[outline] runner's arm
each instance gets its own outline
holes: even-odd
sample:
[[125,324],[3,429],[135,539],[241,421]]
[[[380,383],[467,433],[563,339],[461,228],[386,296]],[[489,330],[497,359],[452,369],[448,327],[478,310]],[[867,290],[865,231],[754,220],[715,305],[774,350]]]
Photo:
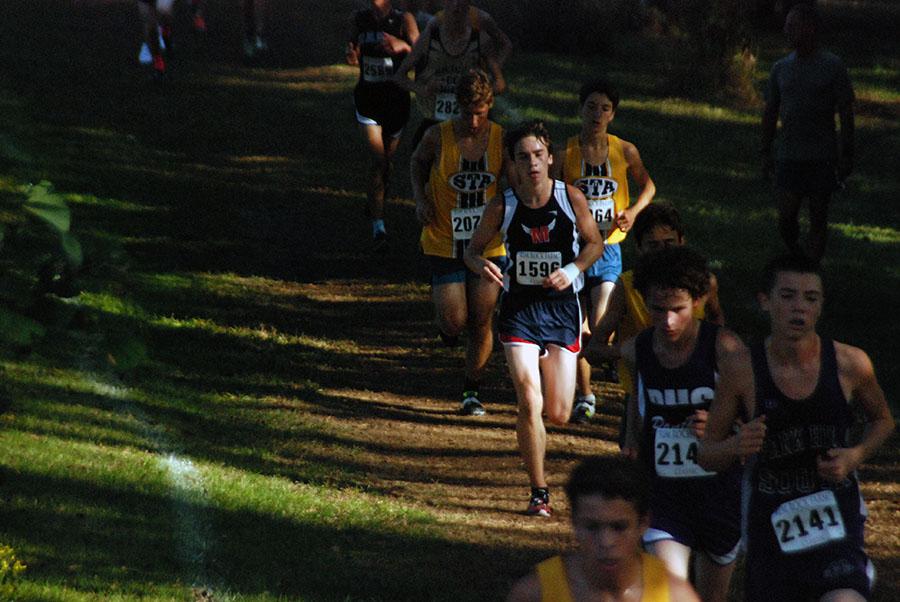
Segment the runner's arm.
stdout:
[[[621,454],[636,460],[639,456],[640,445],[643,422],[639,412],[636,385],[637,378],[633,378],[632,390],[627,397],[625,412],[626,425],[625,436],[621,451]],[[637,372],[635,368],[636,362],[635,339],[632,338],[621,344],[621,357],[633,374]]]
[[705,309],[705,320],[712,322],[720,326],[724,326],[725,320],[723,312],[720,303],[718,292],[718,281],[716,275],[711,273],[709,290],[707,294],[704,307]]
[[503,196],[497,195],[485,207],[481,219],[465,252],[464,259],[467,266],[471,271],[496,284],[503,287],[503,275],[499,267],[494,263],[486,259],[483,255],[484,250],[500,229],[502,224],[504,209]]
[[[603,242],[595,221],[589,209],[584,194],[576,188],[570,185],[566,185],[567,191],[576,219],[578,234],[583,243],[577,256],[572,263],[579,272],[583,272],[601,256],[603,251]],[[566,269],[565,265],[550,274],[544,281],[543,286],[547,288],[552,288],[558,291],[562,291],[572,284],[572,279]]]
[[640,155],[635,145],[623,140],[623,151],[628,167],[628,173],[631,178],[640,189],[638,196],[635,202],[620,213],[616,218],[617,227],[624,232],[629,231],[633,225],[636,216],[651,203],[656,191],[656,187],[643,163]]
[[742,460],[761,449],[765,433],[764,415],[741,425],[737,433],[733,433],[736,420],[753,416],[755,385],[750,352],[740,339],[730,331],[721,328],[716,341],[716,359],[719,370],[719,379],[716,385],[715,395],[708,413],[705,432],[698,449],[698,463],[707,470],[718,471],[728,468],[736,460]]
[[403,30],[404,36],[410,47],[414,46],[420,36],[420,32],[415,17],[412,12],[406,11],[403,16]]
[[426,92],[428,82],[418,81],[409,78],[408,74],[417,65],[420,60],[427,52],[429,47],[434,20],[432,20],[421,33],[409,53],[404,59],[394,75],[393,81],[398,86],[405,90],[419,94]]
[[883,445],[893,432],[895,425],[884,392],[877,380],[871,360],[865,352],[858,348],[835,342],[839,373],[852,387],[851,399],[861,405],[866,418],[866,426],[860,442],[853,447],[831,449],[818,459],[818,471],[821,478],[834,482],[840,482]]
[[849,176],[853,168],[855,124],[853,101],[851,100],[838,108],[838,113],[840,125],[840,139],[838,165],[838,177],[842,180]]
[[492,43],[494,56],[499,66],[504,64],[512,50],[512,43],[510,39],[497,24],[495,20],[486,12],[479,9],[479,20],[482,30],[489,36]]
[[620,342],[609,343],[610,338],[618,329],[627,309],[624,286],[620,277],[616,282],[608,302],[606,311],[597,326],[594,328],[588,344],[583,354],[589,363],[598,364],[604,361],[618,360],[621,356]]
[[356,21],[356,13],[352,13],[348,22],[348,31],[347,46],[345,52],[345,59],[348,65],[355,66],[359,64],[359,58],[360,50],[358,44],[358,37],[359,33]]
[[440,129],[437,125],[427,130],[412,155],[410,161],[410,175],[413,194],[416,205],[416,217],[423,226],[430,224],[434,217],[434,204],[433,195],[427,192],[431,168],[434,163],[439,160],[440,146]]

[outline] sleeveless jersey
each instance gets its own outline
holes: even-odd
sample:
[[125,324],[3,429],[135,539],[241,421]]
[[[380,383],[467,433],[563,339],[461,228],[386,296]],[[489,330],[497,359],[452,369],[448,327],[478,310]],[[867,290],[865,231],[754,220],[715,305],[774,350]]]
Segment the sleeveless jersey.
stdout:
[[785,396],[773,381],[763,343],[751,348],[756,387],[755,416],[766,415],[766,434],[762,449],[745,467],[744,499],[745,541],[748,545],[748,555],[803,559],[803,553],[846,545],[861,549],[863,544],[864,507],[856,474],[851,474],[842,483],[832,484],[819,478],[816,465],[817,456],[828,449],[848,446],[853,413],[840,385],[834,341],[822,338],[820,342],[821,348],[819,378],[814,392],[806,399],[796,400]]
[[583,158],[578,135],[568,139],[564,169],[564,178],[566,182],[580,189],[586,196],[592,213],[607,244],[618,243],[625,239],[627,234],[616,227],[614,222],[616,215],[628,207],[630,203],[627,174],[627,162],[625,158],[621,139],[608,133],[608,158],[603,164],[593,165],[586,163]]
[[[461,156],[451,120],[440,124],[441,148],[439,160],[432,165],[429,182],[435,207],[435,214],[433,222],[424,227],[420,239],[424,254],[450,258],[462,258],[465,249],[480,220],[484,204],[496,194],[503,161],[502,146],[502,129],[497,123],[491,123],[486,153],[476,161],[469,161]],[[499,232],[483,251],[486,257],[503,256],[505,252]]]
[[[632,269],[620,274],[620,280],[625,293],[626,303],[626,310],[617,328],[616,337],[618,341],[625,341],[635,336],[642,331],[651,326],[651,321],[648,308],[640,292],[635,289],[633,280],[635,275]],[[619,360],[618,371],[620,378],[620,383],[626,393],[631,394],[633,382],[630,369],[624,361]],[[693,317],[701,320],[705,318],[705,305],[701,304],[693,311]]]
[[542,287],[543,280],[557,269],[573,261],[580,251],[575,215],[564,182],[554,179],[550,199],[543,207],[531,208],[521,203],[513,189],[509,187],[504,193],[504,216],[501,228],[506,251],[510,261],[504,276],[504,291],[539,298],[558,297],[578,292],[583,286],[584,279],[581,273],[571,285],[562,291]]
[[[541,587],[542,602],[574,602],[568,582],[563,556],[556,556],[537,564],[536,569]],[[641,553],[643,592],[640,602],[669,602],[670,598],[669,589],[668,574],[664,564],[658,558],[646,553]]]
[[[455,92],[457,80],[467,70],[481,65],[483,55],[480,40],[480,29],[470,23],[470,36],[463,50],[454,56],[448,53],[442,42],[439,24],[442,19],[436,18],[429,42],[429,47],[416,71],[416,79],[430,80],[435,79],[441,82],[440,88],[437,93],[417,95],[416,100],[424,118],[435,121],[444,121],[460,115]],[[470,22],[473,15],[470,10]],[[475,20],[477,20],[477,11],[475,11]]]
[[696,461],[698,442],[687,423],[697,409],[708,410],[713,397],[718,376],[716,360],[716,341],[719,327],[712,323],[700,320],[695,348],[686,362],[681,366],[669,369],[662,366],[653,350],[653,327],[642,331],[636,338],[637,400],[643,422],[641,456],[651,464],[654,472],[654,500],[683,500],[696,498],[723,488],[726,479],[735,486],[739,480],[739,469],[717,473],[705,471]]
[[384,32],[404,40],[403,21],[404,12],[394,8],[381,19],[372,9],[359,10],[354,15],[354,21],[358,34],[357,41],[360,51],[359,63],[360,71],[358,86],[394,86],[391,79],[405,57],[406,53],[392,56],[383,49]]

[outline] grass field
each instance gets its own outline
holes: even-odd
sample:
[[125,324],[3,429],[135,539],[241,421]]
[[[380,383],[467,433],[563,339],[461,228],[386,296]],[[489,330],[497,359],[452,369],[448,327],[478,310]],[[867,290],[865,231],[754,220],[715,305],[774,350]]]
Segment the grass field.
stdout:
[[[407,175],[408,141],[402,142],[387,220],[394,242],[388,255],[371,257],[364,211],[364,176],[351,99],[355,70],[339,64],[349,0],[320,4],[271,0],[273,61],[268,65],[243,64],[237,1],[209,0],[209,38],[177,37],[171,82],[156,86],[135,66],[140,30],[133,2],[122,0],[11,0],[0,4],[0,222],[17,220],[10,207],[28,183],[50,180],[72,209],[74,231],[86,252],[78,297],[32,299],[36,271],[54,246],[48,232],[23,227],[0,248],[0,300],[44,324],[48,334],[31,345],[0,350],[0,539],[28,566],[12,599],[25,601],[150,600],[484,600],[500,598],[529,566],[569,543],[566,503],[557,495],[558,519],[537,522],[520,515],[528,487],[514,444],[515,401],[499,353],[492,362],[486,418],[468,419],[455,415],[463,359],[436,344]],[[752,298],[757,270],[778,245],[774,210],[756,164],[758,111],[660,94],[665,65],[652,41],[624,36],[610,56],[570,57],[529,52],[522,40],[508,66],[508,105],[523,117],[544,117],[558,142],[575,131],[578,82],[602,71],[621,83],[623,96],[614,131],[637,144],[663,198],[675,202],[687,219],[689,240],[716,261],[727,322],[750,339],[766,325]],[[900,52],[896,40],[898,10],[829,4],[829,45],[846,58],[858,94],[857,171],[834,202],[826,269],[828,298],[823,331],[869,351],[896,414],[900,384],[896,348],[900,328],[889,312],[900,304],[900,182],[896,166],[900,142]],[[861,472],[871,515],[867,544],[881,577],[875,601],[900,600],[900,459],[895,438]],[[549,471],[554,487],[577,460],[591,453],[614,453],[621,393],[611,385],[600,389],[605,406],[592,425],[550,429]],[[759,78],[784,50],[777,34],[758,38]]]

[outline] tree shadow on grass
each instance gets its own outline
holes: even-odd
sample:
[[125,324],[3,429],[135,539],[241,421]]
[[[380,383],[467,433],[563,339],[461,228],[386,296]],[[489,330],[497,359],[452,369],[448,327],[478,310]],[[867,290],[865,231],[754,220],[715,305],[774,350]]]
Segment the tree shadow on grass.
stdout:
[[[427,525],[410,527],[415,534],[403,534],[404,526],[386,524],[363,528],[328,526],[326,520],[315,515],[293,520],[245,510],[230,510],[183,500],[175,507],[169,497],[110,487],[72,477],[63,479],[26,471],[0,472],[0,491],[6,501],[0,508],[0,519],[5,535],[15,541],[27,541],[28,580],[64,584],[72,589],[106,594],[109,583],[116,583],[120,592],[146,593],[147,583],[168,584],[205,582],[215,589],[237,595],[267,594],[315,600],[344,600],[348,597],[385,600],[494,600],[506,592],[510,579],[541,554],[513,547],[463,544],[435,537]],[[197,517],[199,530],[207,537],[203,557],[184,558],[199,542],[184,541],[190,534],[179,528],[178,515]],[[35,499],[53,500],[53,508],[28,502]],[[457,584],[469,583],[467,591],[456,591]],[[475,578],[470,574],[473,563],[480,568]]]

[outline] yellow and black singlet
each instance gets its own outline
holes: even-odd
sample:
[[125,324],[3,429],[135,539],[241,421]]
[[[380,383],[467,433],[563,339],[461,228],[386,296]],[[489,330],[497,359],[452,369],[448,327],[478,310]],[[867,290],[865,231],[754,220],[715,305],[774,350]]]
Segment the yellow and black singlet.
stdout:
[[584,161],[578,136],[568,138],[563,177],[565,181],[583,192],[606,244],[618,243],[625,239],[626,233],[617,228],[614,222],[616,215],[628,207],[630,203],[627,174],[627,165],[621,139],[608,133],[608,158],[603,164],[593,165]]
[[[542,602],[575,602],[570,589],[566,573],[565,564],[562,556],[555,556],[538,564],[536,568],[541,587]],[[669,602],[670,598],[668,574],[662,562],[651,554],[641,553],[641,559],[643,590],[641,602]]]
[[[475,161],[468,161],[461,155],[451,120],[439,125],[441,141],[440,158],[432,165],[429,181],[435,212],[433,222],[423,228],[420,241],[425,254],[449,258],[461,258],[481,218],[483,207],[496,193],[503,162],[502,143],[502,127],[491,121],[486,152]],[[484,257],[505,256],[505,250],[499,233],[484,250]]]

